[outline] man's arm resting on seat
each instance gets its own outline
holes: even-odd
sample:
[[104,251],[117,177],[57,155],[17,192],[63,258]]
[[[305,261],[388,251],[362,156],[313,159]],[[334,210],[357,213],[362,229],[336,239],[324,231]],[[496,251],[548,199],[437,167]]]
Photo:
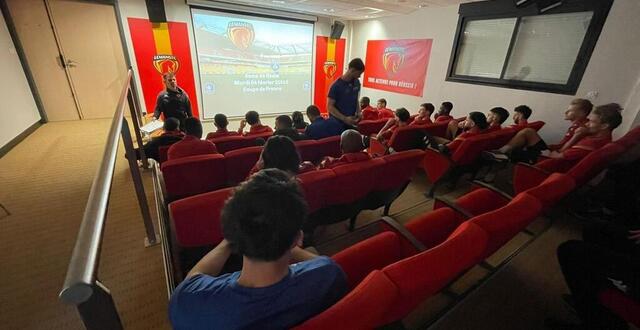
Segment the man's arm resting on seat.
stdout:
[[229,242],[225,239],[216,246],[216,247],[201,259],[191,270],[187,275],[187,278],[200,274],[205,274],[213,276],[219,275],[225,263],[231,254],[231,250]]

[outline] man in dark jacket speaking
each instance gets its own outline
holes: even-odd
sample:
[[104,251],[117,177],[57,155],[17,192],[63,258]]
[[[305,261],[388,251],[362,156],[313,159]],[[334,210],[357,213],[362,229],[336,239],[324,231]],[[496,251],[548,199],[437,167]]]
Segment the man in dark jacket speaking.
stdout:
[[169,118],[175,118],[179,120],[181,129],[184,129],[184,121],[185,119],[193,116],[192,113],[190,101],[188,96],[182,88],[178,87],[175,73],[171,72],[167,72],[163,74],[163,82],[166,88],[166,89],[159,94],[156,102],[156,106],[154,112],[154,118],[158,119],[163,112],[165,120]]

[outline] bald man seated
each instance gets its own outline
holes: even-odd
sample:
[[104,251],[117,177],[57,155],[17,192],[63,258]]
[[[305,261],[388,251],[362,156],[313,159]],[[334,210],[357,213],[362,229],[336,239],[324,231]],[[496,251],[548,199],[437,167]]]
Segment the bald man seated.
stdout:
[[357,131],[353,129],[345,130],[341,135],[341,141],[340,143],[342,152],[342,156],[338,158],[328,157],[322,160],[319,166],[320,169],[327,169],[334,168],[339,166],[371,159],[371,156],[367,153],[363,151],[366,147],[366,137],[362,135]]

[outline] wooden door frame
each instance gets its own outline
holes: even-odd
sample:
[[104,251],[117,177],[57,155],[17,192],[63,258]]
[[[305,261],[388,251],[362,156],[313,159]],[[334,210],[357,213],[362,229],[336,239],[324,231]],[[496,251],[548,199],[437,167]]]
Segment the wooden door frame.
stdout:
[[[24,50],[17,33],[17,31],[9,10],[8,5],[5,1],[0,1],[0,9],[7,25],[10,35],[19,58],[24,72],[41,118],[40,123],[46,123],[49,121],[47,116],[31,70],[28,64]],[[71,1],[82,2],[109,5],[113,7],[123,52],[125,64],[128,68],[132,68],[130,53],[126,43],[125,30],[122,24],[122,16],[118,4],[118,0],[68,0]],[[141,110],[136,79],[131,79],[131,90],[138,113]],[[74,95],[74,103],[78,97]],[[47,8],[48,16],[50,14]]]

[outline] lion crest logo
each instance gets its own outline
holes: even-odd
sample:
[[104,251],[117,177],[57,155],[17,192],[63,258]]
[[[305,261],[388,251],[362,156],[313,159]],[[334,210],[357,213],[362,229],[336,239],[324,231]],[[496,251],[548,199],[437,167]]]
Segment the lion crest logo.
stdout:
[[384,50],[383,57],[383,66],[386,71],[391,74],[394,74],[398,72],[402,66],[404,62],[405,56],[405,51],[404,47],[388,47]]
[[326,78],[332,78],[335,74],[337,70],[337,65],[335,61],[325,61],[323,66],[323,70],[325,74]]
[[177,72],[179,68],[179,62],[175,56],[173,55],[162,54],[158,54],[153,57],[153,64],[156,70],[161,74],[168,72]]
[[239,21],[232,21],[228,23],[227,30],[227,34],[231,42],[238,48],[242,50],[245,50],[252,46],[255,38],[255,33],[253,27],[253,25],[247,22]]

